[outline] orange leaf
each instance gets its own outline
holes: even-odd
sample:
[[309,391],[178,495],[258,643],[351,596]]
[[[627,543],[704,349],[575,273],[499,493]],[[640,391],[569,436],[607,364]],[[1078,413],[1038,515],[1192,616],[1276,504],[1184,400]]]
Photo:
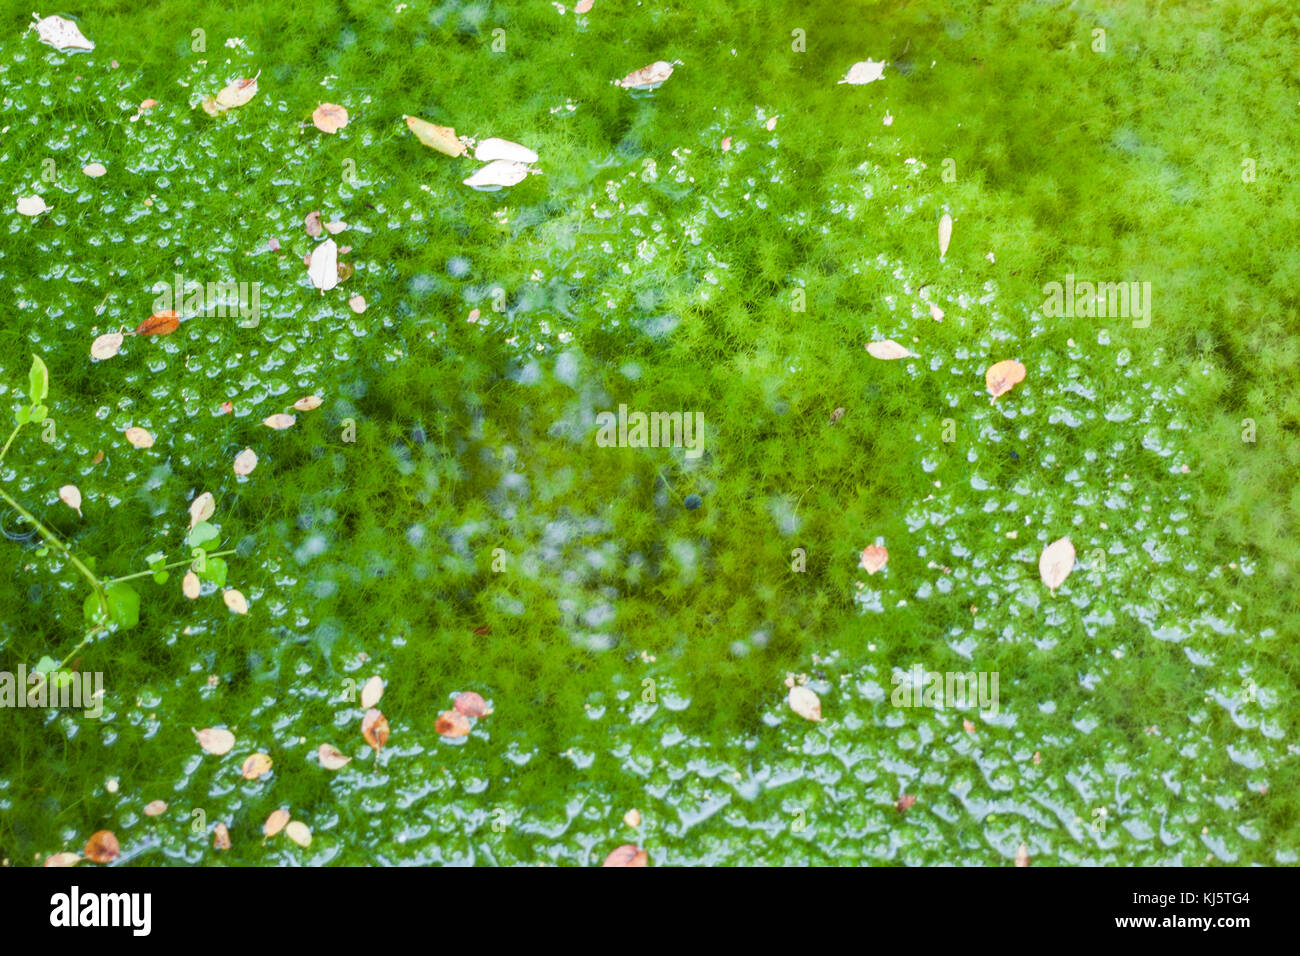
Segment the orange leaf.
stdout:
[[993,365],[986,371],[986,387],[994,399],[1008,392],[1017,384],[1024,380],[1026,376],[1026,367],[1016,360],[1004,360]]
[[262,753],[253,753],[243,762],[241,773],[245,780],[254,780],[266,773],[271,769],[273,762],[269,755]]
[[378,752],[382,750],[389,737],[389,723],[380,711],[372,708],[364,715],[362,723],[362,734],[366,741]]
[[272,812],[264,824],[264,835],[268,838],[272,837],[279,833],[290,822],[290,815],[287,809],[280,808]]
[[218,823],[215,828],[214,834],[213,849],[222,850],[230,849],[231,845],[230,835],[227,826],[223,823]]
[[454,709],[462,715],[478,718],[484,717],[492,713],[491,709],[487,707],[486,703],[482,696],[475,692],[464,692],[457,695],[454,702]]
[[87,843],[83,852],[84,857],[92,862],[101,863],[108,863],[120,856],[120,847],[117,839],[111,831],[101,830],[93,834]]
[[872,576],[884,567],[888,559],[888,552],[884,546],[872,545],[864,549],[861,555],[860,566],[868,572]]
[[178,314],[174,311],[169,310],[156,313],[141,323],[135,330],[135,335],[168,335],[175,331],[179,328],[180,320]]
[[454,710],[449,710],[441,713],[435,723],[435,729],[442,737],[457,738],[467,736],[470,732],[469,721],[465,715]]
[[646,867],[648,863],[648,854],[633,844],[625,844],[618,847],[610,853],[602,863],[602,867]]

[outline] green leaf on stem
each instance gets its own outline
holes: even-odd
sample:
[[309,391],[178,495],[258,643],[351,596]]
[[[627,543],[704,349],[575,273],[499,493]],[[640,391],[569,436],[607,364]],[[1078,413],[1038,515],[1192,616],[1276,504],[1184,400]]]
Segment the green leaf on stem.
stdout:
[[33,362],[29,375],[29,394],[33,405],[38,405],[48,396],[48,371],[43,361],[37,356],[33,355]]

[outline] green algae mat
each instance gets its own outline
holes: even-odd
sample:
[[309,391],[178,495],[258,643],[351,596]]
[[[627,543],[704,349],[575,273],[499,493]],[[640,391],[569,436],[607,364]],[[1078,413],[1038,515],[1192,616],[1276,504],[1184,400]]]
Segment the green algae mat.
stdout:
[[105,1],[54,11],[7,4],[0,22],[0,400],[0,706],[0,856],[6,866],[525,864],[1291,865],[1300,860],[1296,603],[1300,446],[1300,259],[1295,253],[1298,12],[1273,2],[612,3],[360,0],[318,4]]

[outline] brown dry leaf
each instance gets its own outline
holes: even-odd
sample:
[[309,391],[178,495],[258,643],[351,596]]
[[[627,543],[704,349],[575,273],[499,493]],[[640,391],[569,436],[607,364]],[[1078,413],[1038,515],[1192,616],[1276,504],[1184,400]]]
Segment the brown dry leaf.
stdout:
[[362,708],[373,709],[382,697],[384,686],[382,679],[376,675],[367,680],[362,689],[360,700]]
[[466,153],[466,146],[457,138],[454,128],[439,126],[413,116],[408,115],[404,117],[410,131],[425,145],[449,156],[458,157]]
[[74,510],[81,516],[82,497],[78,488],[74,485],[69,484],[60,487],[58,494],[61,501]]
[[247,447],[235,457],[233,465],[233,471],[236,476],[246,476],[252,473],[258,463],[258,459],[256,454],[251,448]]
[[247,615],[249,606],[245,597],[239,590],[231,588],[223,591],[222,596],[224,602],[231,612],[241,615]]
[[269,772],[273,764],[273,759],[268,755],[260,752],[252,754],[246,758],[241,767],[241,774],[245,780],[254,780]]
[[304,219],[304,227],[306,232],[310,237],[315,238],[319,237],[322,233],[322,222],[321,213],[318,209],[309,213]]
[[380,711],[372,708],[363,717],[361,729],[363,736],[376,752],[381,751],[389,737],[389,723]]
[[322,403],[322,399],[318,396],[314,395],[309,395],[296,401],[293,406],[297,411],[310,411],[319,408]]
[[1016,360],[1003,360],[992,365],[986,372],[986,387],[994,399],[1008,392],[1017,384],[1026,378],[1026,367]]
[[1018,849],[1014,861],[1016,867],[1027,867],[1031,865],[1031,859],[1026,844],[1022,843]]
[[834,425],[840,421],[847,410],[842,407],[837,407],[832,413],[829,422],[830,425]]
[[283,430],[292,426],[296,420],[294,416],[284,413],[278,413],[267,417],[263,422],[264,426],[277,430]]
[[206,521],[215,513],[215,501],[213,495],[209,492],[204,492],[195,498],[190,504],[191,524],[191,530],[200,522]]
[[167,808],[166,802],[159,800],[153,800],[144,807],[143,811],[146,816],[153,817],[159,816],[165,812]]
[[482,696],[475,692],[462,692],[457,695],[454,701],[454,710],[463,715],[478,718],[485,717],[493,713],[492,709],[488,708],[486,702]]
[[95,360],[105,360],[113,357],[119,352],[126,336],[120,332],[102,334],[92,342],[90,353]]
[[1053,592],[1059,587],[1069,575],[1074,567],[1076,555],[1075,549],[1068,537],[1063,537],[1045,547],[1040,557],[1039,564],[1040,575],[1044,584]]
[[90,178],[98,178],[104,176],[108,169],[102,164],[98,163],[90,163],[83,167],[82,172]]
[[792,711],[810,721],[818,722],[822,720],[821,709],[821,703],[815,692],[805,686],[796,686],[791,688],[788,697],[788,703]]
[[280,808],[272,812],[264,824],[264,835],[267,839],[273,837],[281,831],[290,821],[290,815],[287,809]]
[[175,311],[165,310],[154,314],[149,318],[140,323],[134,334],[143,336],[156,335],[168,335],[177,330],[180,324],[179,316]]
[[322,103],[313,111],[312,118],[314,123],[318,129],[327,134],[334,134],[340,129],[348,125],[349,118],[348,111],[343,106],[327,103]]
[[640,826],[642,819],[640,812],[637,809],[633,808],[627,811],[622,818],[624,823],[630,827],[636,828]]
[[653,89],[667,80],[674,71],[674,65],[666,61],[657,61],[626,75],[615,83],[625,89]]
[[187,571],[182,580],[182,591],[184,596],[191,600],[197,599],[200,594],[201,586],[200,581],[196,573],[192,571]]
[[624,844],[613,850],[605,859],[601,867],[644,867],[648,865],[648,854],[633,844]]
[[890,339],[868,343],[865,350],[873,357],[880,360],[894,360],[916,356],[902,345]]
[[124,434],[129,443],[135,447],[141,449],[147,449],[153,446],[154,442],[154,438],[146,429],[139,427],[133,426],[126,429]]
[[231,845],[230,835],[227,826],[223,823],[218,823],[214,829],[214,833],[213,848],[217,850],[225,850],[230,849]]
[[72,852],[62,852],[51,855],[47,858],[43,865],[45,867],[71,867],[75,866],[80,862],[81,858],[79,854]]
[[435,731],[444,737],[455,738],[467,736],[471,730],[468,718],[463,714],[454,709],[441,712],[435,722]]
[[352,760],[331,744],[321,744],[318,750],[318,761],[324,769],[335,770],[340,769]]
[[860,561],[860,567],[866,570],[872,576],[884,567],[888,559],[888,553],[885,547],[877,545],[872,545],[863,550]]
[[234,746],[236,739],[232,732],[224,728],[206,728],[202,730],[195,730],[191,728],[202,749],[208,753],[217,756],[221,756],[229,752]]
[[105,830],[99,830],[91,836],[83,851],[84,858],[94,863],[108,863],[120,856],[120,847],[117,839],[111,831]]
[[295,843],[303,848],[309,847],[312,841],[312,835],[308,826],[300,821],[292,821],[287,826],[285,831],[287,836]]
[[365,312],[367,305],[365,298],[360,295],[352,296],[348,301],[348,305],[355,313],[360,314]]

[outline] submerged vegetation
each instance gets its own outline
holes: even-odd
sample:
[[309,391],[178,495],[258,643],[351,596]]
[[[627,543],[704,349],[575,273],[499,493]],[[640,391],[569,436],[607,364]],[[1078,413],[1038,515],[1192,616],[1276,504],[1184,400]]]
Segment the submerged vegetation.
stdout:
[[0,461],[0,672],[36,671],[52,685],[102,673],[102,711],[0,706],[0,854],[7,862],[230,863],[1297,863],[1296,559],[1300,353],[1289,227],[1296,148],[1283,127],[1300,17],[1281,4],[1045,3],[666,5],[446,2],[251,5],[236,22],[204,0],[163,0],[148,9],[108,0],[77,22],[94,50],[53,50],[12,15],[0,37],[0,173],[9,207],[0,270],[12,307],[0,333],[0,403],[17,418]]

